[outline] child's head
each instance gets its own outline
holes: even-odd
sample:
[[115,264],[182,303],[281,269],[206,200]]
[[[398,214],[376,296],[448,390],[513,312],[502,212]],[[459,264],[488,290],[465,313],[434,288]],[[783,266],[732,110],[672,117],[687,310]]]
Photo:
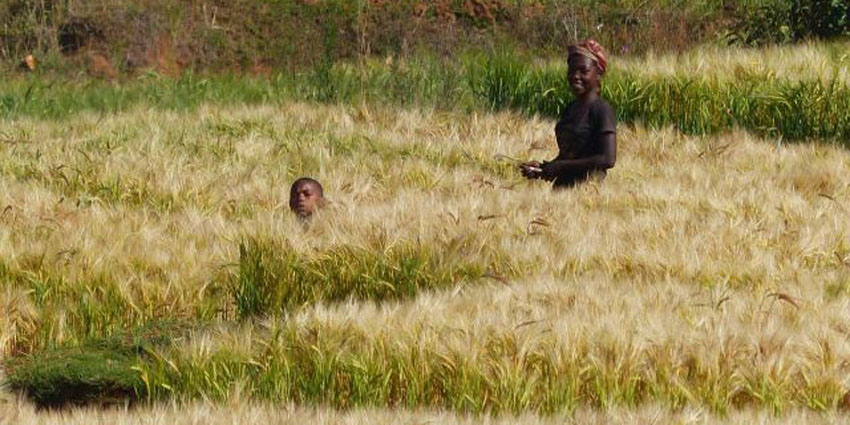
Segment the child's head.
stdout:
[[317,210],[324,205],[323,189],[321,185],[317,180],[307,177],[303,177],[296,180],[291,186],[289,203],[290,209],[300,217],[305,218],[309,217]]
[[607,60],[603,49],[599,44],[592,40],[587,40],[583,42],[569,46],[568,66],[569,64],[568,77],[571,88],[576,96],[582,96],[591,90],[595,90],[599,88],[601,79],[607,69]]

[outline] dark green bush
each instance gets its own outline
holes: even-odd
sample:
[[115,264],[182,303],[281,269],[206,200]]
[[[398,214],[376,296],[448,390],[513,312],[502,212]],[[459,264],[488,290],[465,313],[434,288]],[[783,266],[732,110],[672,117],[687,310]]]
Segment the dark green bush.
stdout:
[[774,0],[754,7],[740,16],[730,35],[731,41],[749,45],[759,45],[775,43],[793,42],[814,38],[825,39],[845,35],[850,35],[850,3],[846,0]]

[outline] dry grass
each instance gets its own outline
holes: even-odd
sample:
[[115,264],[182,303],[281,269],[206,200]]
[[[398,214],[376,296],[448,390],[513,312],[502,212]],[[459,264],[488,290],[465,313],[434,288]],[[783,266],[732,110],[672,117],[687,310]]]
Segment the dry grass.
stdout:
[[35,412],[30,405],[13,401],[5,403],[0,402],[0,425],[31,425],[61,423],[70,425],[81,424],[140,424],[201,425],[270,423],[281,424],[353,425],[358,424],[410,424],[505,425],[509,424],[528,425],[563,424],[587,425],[598,424],[655,424],[688,425],[737,424],[836,424],[847,423],[848,417],[841,415],[822,415],[798,410],[780,418],[761,412],[747,411],[734,413],[726,417],[719,417],[700,410],[688,410],[673,412],[660,408],[647,407],[635,410],[613,409],[604,412],[588,410],[579,411],[574,416],[545,418],[529,415],[497,417],[460,415],[448,412],[371,409],[357,409],[343,412],[324,409],[305,408],[292,405],[279,406],[261,405],[249,403],[232,403],[225,405],[200,404],[182,405],[162,405],[128,410],[122,409],[106,410],[84,409],[60,412]]
[[[0,148],[0,252],[5,276],[0,287],[0,342],[4,353],[25,352],[161,317],[226,319],[233,306],[225,291],[241,239],[252,236],[277,241],[305,256],[339,244],[375,248],[416,241],[482,265],[493,256],[509,257],[517,264],[518,278],[491,277],[452,290],[420,293],[416,298],[378,304],[367,300],[307,306],[285,317],[235,327],[225,322],[195,333],[162,353],[164,369],[150,369],[151,377],[191,396],[234,399],[233,392],[273,398],[243,374],[222,378],[214,392],[181,373],[219,362],[218,354],[229,353],[267,369],[282,360],[262,350],[310,339],[309,332],[322,329],[331,349],[374,356],[415,352],[439,354],[507,380],[524,381],[526,366],[541,358],[565,377],[594,371],[598,387],[577,391],[576,408],[658,404],[731,411],[746,421],[770,421],[767,411],[793,411],[793,406],[832,411],[847,387],[850,319],[846,307],[850,281],[850,238],[847,201],[850,194],[850,155],[842,148],[821,144],[779,145],[741,133],[702,138],[683,136],[671,130],[619,129],[619,161],[605,182],[557,193],[540,183],[523,181],[498,154],[521,159],[553,156],[552,122],[509,114],[485,115],[288,104],[282,107],[206,108],[186,113],[138,111],[114,116],[87,116],[65,123],[21,119],[0,124],[5,141]],[[420,414],[397,412],[340,413],[253,408],[219,416],[217,408],[200,406],[183,413],[156,407],[148,420],[194,423],[209,415],[240,421],[243,415],[285,422],[313,418],[331,423],[416,421]],[[286,210],[288,183],[301,174],[321,179],[333,204],[305,230]],[[609,419],[638,424],[658,416],[682,423],[715,423],[698,410],[677,413],[648,409],[576,414],[578,423],[604,423]],[[105,420],[120,413],[72,413],[77,421]],[[791,412],[786,420],[832,421],[826,417]],[[533,401],[519,400],[501,410],[541,408]],[[295,339],[275,339],[267,329],[291,329]],[[437,422],[475,423],[476,419],[437,415]],[[634,395],[623,384],[638,379],[646,393]],[[34,423],[51,420],[11,405]],[[470,410],[494,408],[484,404],[443,406]],[[745,414],[748,405],[766,409]]]
[[818,77],[826,81],[836,80],[846,84],[850,79],[847,68],[850,63],[850,56],[847,52],[848,42],[823,43],[808,42],[800,45],[788,46],[771,46],[757,49],[749,48],[735,48],[715,46],[705,46],[680,53],[649,54],[644,57],[621,58],[614,62],[617,69],[623,69],[633,73],[649,76],[703,76],[723,79],[756,76],[795,80]]

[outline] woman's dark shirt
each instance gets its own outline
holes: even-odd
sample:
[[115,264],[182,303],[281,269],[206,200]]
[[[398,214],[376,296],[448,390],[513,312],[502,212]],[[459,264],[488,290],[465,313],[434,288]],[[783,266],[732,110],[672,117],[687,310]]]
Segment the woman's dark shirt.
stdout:
[[[612,107],[603,98],[598,98],[588,103],[572,102],[566,107],[555,127],[555,133],[559,149],[559,153],[555,160],[579,159],[603,154],[603,147],[601,141],[601,135],[609,133],[616,133],[616,116]],[[592,175],[597,174],[603,177],[606,173],[604,167],[583,172],[561,175],[555,179],[555,186],[570,186],[585,180]]]

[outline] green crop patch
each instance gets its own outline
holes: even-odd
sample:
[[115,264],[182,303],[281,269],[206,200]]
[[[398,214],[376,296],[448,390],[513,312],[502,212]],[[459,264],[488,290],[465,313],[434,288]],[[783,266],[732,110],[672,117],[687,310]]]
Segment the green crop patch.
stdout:
[[482,277],[490,269],[513,269],[506,261],[495,261],[491,264],[454,260],[439,253],[436,247],[409,244],[387,248],[383,250],[352,246],[333,247],[312,255],[300,255],[290,248],[265,241],[249,240],[240,244],[238,264],[232,278],[232,293],[236,316],[242,318],[258,315],[279,314],[303,305],[312,305],[322,301],[331,302],[351,298],[378,301],[410,297],[424,290],[443,289],[462,282]]

